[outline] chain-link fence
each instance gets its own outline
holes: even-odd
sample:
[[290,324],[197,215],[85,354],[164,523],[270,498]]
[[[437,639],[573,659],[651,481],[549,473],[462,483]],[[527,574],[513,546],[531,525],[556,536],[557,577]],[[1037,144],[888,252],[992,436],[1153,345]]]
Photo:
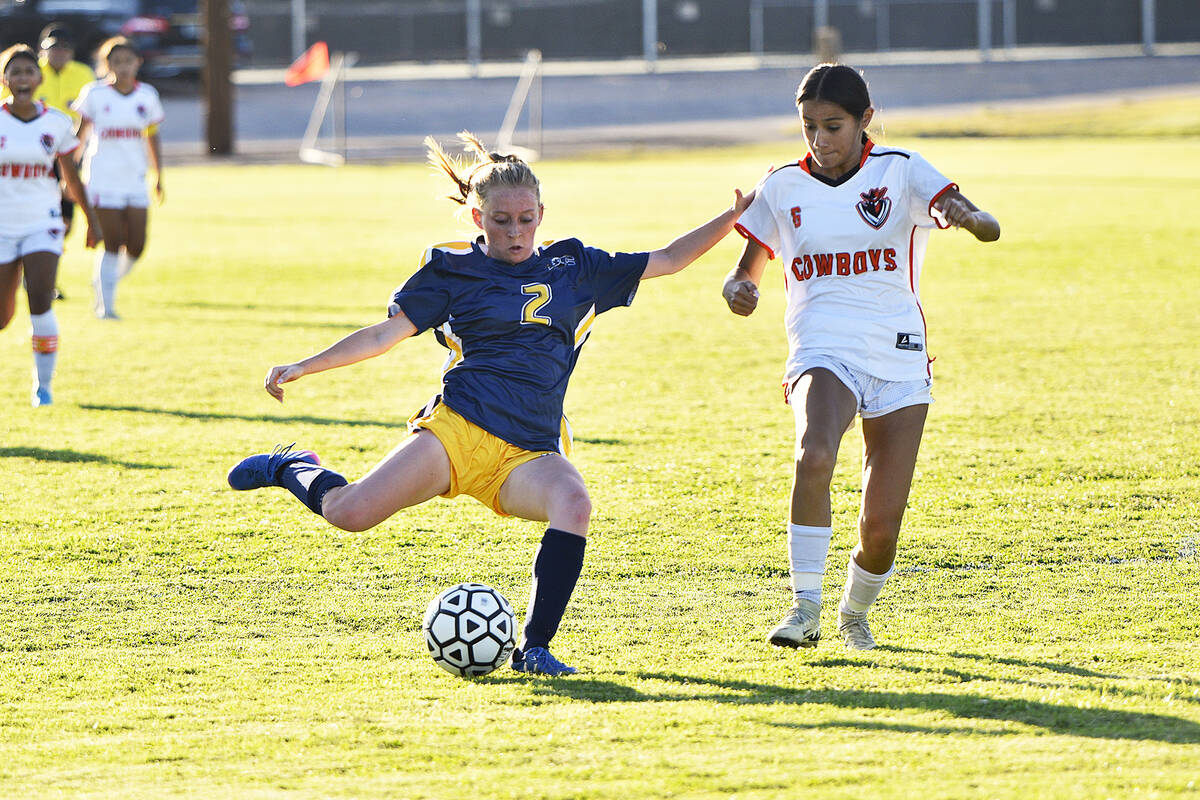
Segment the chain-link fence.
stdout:
[[[333,49],[359,52],[360,63],[518,59],[531,49],[539,49],[548,60],[705,55],[740,53],[813,53],[814,32],[823,25],[835,31],[843,50],[853,52],[938,49],[995,49],[1030,45],[1053,46],[1200,42],[1200,0],[402,0],[363,2],[352,0],[248,0],[248,8],[257,64],[281,64],[291,59],[298,29],[304,41],[326,40]],[[292,16],[301,8],[305,24],[297,29]]]

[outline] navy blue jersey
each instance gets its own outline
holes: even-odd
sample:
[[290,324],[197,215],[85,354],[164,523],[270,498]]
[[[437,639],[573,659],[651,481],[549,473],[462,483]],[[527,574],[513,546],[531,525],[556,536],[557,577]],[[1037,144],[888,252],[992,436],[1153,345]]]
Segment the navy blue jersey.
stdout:
[[402,311],[420,332],[432,328],[439,341],[451,351],[446,363],[442,393],[444,402],[459,414],[499,438],[524,449],[559,451],[564,397],[570,375],[596,315],[615,307],[630,305],[648,261],[648,253],[611,254],[585,246],[575,238],[542,244],[529,259],[515,265],[492,259],[482,252],[477,242],[459,242],[434,246],[426,251],[421,268],[394,294],[389,314]]

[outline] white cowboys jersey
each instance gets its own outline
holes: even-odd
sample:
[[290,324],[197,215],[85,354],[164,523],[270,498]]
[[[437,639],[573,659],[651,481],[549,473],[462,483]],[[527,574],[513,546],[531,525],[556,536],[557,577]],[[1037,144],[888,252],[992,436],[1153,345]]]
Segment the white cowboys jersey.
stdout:
[[61,218],[61,194],[58,180],[53,173],[56,156],[74,151],[79,144],[72,131],[72,122],[66,114],[38,103],[39,115],[27,122],[12,114],[8,103],[0,107],[0,236],[17,238],[43,231],[62,231],[64,227]]
[[759,185],[755,199],[736,225],[739,233],[765,247],[771,258],[779,257],[784,268],[787,303],[785,322],[790,349],[784,384],[795,378],[802,354],[826,354],[880,379],[892,381],[919,380],[929,377],[924,318],[919,301],[919,281],[929,230],[944,226],[931,207],[938,195],[955,186],[915,152],[866,142],[860,167],[843,180],[831,182],[810,173],[808,158],[772,171]]
[[72,107],[93,125],[85,153],[85,166],[89,189],[121,187],[133,182],[143,186],[148,166],[146,130],[163,122],[164,112],[157,90],[147,84],[137,83],[129,94],[123,94],[107,81],[98,81],[86,86]]

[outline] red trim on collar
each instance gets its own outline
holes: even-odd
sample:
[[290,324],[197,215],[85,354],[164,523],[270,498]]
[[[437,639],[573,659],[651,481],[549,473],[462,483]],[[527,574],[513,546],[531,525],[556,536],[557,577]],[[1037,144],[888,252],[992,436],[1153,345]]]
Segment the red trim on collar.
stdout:
[[[45,103],[39,100],[35,100],[34,105],[38,108],[38,112],[34,117],[29,120],[20,120],[26,122],[31,121],[47,113],[48,107]],[[4,102],[0,107],[7,113],[12,115],[11,106],[11,102]],[[19,120],[22,118],[15,118]]]
[[858,166],[861,167],[867,162],[868,155],[874,146],[874,142],[868,138],[864,145],[862,155]]
[[[860,160],[858,167],[860,168],[865,165],[869,154],[873,148],[875,143],[868,138],[864,145]],[[807,173],[812,175],[811,164],[812,154],[810,150],[797,164]]]

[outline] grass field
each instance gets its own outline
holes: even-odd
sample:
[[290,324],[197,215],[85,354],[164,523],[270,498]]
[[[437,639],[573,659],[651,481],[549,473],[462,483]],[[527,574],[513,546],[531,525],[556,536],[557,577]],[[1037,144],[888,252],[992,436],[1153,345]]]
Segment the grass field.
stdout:
[[[1200,780],[1200,292],[1200,153],[1194,139],[1039,140],[920,140],[918,148],[1004,225],[1000,242],[982,246],[960,231],[933,237],[922,290],[936,372],[935,396],[894,577],[871,616],[880,649],[847,654],[832,628],[859,499],[857,428],[847,436],[833,488],[835,539],[826,584],[826,642],[808,653],[771,649],[762,638],[789,602],[783,533],[793,436],[777,383],[785,351],[777,277],[751,319],[730,316],[718,293],[741,242],[732,238],[680,276],[645,283],[634,306],[600,317],[566,400],[596,510],[585,571],[554,650],[582,672],[571,679],[528,679],[506,670],[470,683],[448,676],[428,659],[418,626],[427,600],[447,584],[474,578],[497,586],[523,611],[539,524],[498,518],[471,500],[435,501],[358,535],[335,531],[279,490],[234,494],[223,476],[241,455],[295,440],[355,477],[404,436],[403,421],[436,390],[442,351],[425,335],[375,361],[297,382],[279,407],[260,388],[268,366],[301,357],[382,316],[392,289],[410,274],[423,247],[458,232],[443,185],[423,167],[190,167],[169,173],[169,204],[153,213],[150,252],[121,290],[119,324],[89,316],[89,257],[76,242],[64,260],[61,349],[54,407],[30,410],[28,323],[23,311],[0,339],[0,758],[0,797],[778,798],[1011,798],[1196,797]],[[706,218],[799,148],[789,145],[541,164],[548,236],[575,235],[605,249],[651,249]]]

